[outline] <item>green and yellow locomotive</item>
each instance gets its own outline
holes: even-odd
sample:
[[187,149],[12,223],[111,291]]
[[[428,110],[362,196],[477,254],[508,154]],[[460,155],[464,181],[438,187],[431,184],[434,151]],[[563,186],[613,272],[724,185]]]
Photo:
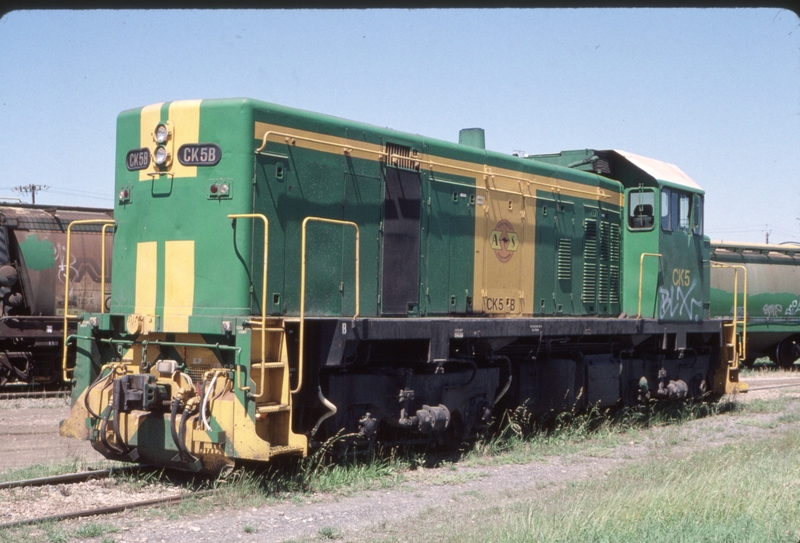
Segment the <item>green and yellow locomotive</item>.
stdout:
[[114,269],[111,311],[84,319],[72,339],[78,352],[73,410],[61,434],[86,437],[107,457],[214,473],[239,460],[267,461],[281,454],[303,455],[343,429],[355,448],[382,442],[461,439],[490,424],[503,408],[523,404],[536,413],[591,406],[631,405],[652,398],[699,398],[711,390],[729,392],[737,388],[736,337],[718,320],[709,320],[709,246],[702,230],[703,191],[675,166],[623,152],[586,150],[536,156],[510,156],[485,150],[482,129],[463,130],[458,145],[248,99],[166,102],[124,112],[118,118]]

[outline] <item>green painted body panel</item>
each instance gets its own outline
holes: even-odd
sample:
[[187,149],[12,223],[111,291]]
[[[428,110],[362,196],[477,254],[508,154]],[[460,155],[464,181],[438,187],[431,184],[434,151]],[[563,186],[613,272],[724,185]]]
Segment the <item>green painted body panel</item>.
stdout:
[[620,294],[620,246],[619,223],[620,209],[616,206],[601,202],[577,198],[565,198],[551,192],[538,191],[536,207],[535,315],[590,315],[615,316],[619,314]]
[[[229,266],[241,258],[249,263],[251,259],[251,231],[249,227],[232,229],[227,214],[251,212],[252,169],[251,138],[244,136],[252,130],[251,116],[246,108],[231,108],[215,102],[201,105],[200,141],[218,144],[224,151],[219,165],[211,167],[197,167],[197,177],[179,177],[159,176],[147,181],[139,181],[139,172],[127,171],[125,158],[128,151],[140,147],[140,108],[119,114],[118,125],[116,189],[129,188],[130,203],[116,203],[115,218],[118,224],[115,236],[114,267],[115,273],[112,285],[112,313],[134,313],[135,299],[137,243],[157,241],[157,282],[156,314],[163,315],[165,241],[180,240],[193,240],[195,253],[193,315],[249,314],[250,300],[249,291],[250,281],[245,267]],[[244,197],[225,199],[209,199],[209,186],[220,179],[230,183],[233,196],[241,193]],[[186,209],[187,213],[176,213],[176,209]]]
[[[382,278],[393,270],[383,267],[381,226],[383,222],[386,167],[377,160],[367,160],[301,148],[281,141],[269,141],[264,154],[256,157],[255,212],[263,213],[270,219],[269,314],[298,315],[300,302],[301,222],[306,215],[353,221],[359,224],[361,240],[361,316],[379,316]],[[431,173],[423,168],[420,173],[421,190],[419,276],[419,315],[464,314],[472,310],[475,205],[475,176]],[[418,150],[432,158],[471,162],[477,171],[486,166],[563,179],[612,194],[620,191],[618,182],[584,172],[399,132],[252,100],[255,121],[382,146],[389,142]],[[336,225],[311,224],[308,229],[306,308],[307,315],[349,315],[353,312],[352,230]],[[554,259],[552,241],[544,231],[537,253],[536,288],[544,290],[549,301],[555,293],[558,302],[547,306],[547,314],[557,313],[553,308],[561,304],[563,314],[619,314],[619,300],[581,305],[583,272],[576,267],[572,285],[557,284],[552,274]],[[588,200],[577,203],[561,202],[565,209],[556,237],[575,239],[572,249],[578,256],[582,250],[583,224],[579,223],[583,207],[594,206],[596,214],[605,213],[608,223],[619,225],[619,207]],[[617,262],[614,281],[620,282]]]
[[[627,158],[625,152],[584,149],[548,155],[537,155],[528,158],[583,171],[597,171],[619,181],[625,188],[624,212],[620,219],[622,253],[621,274],[621,312],[630,317],[639,315],[670,322],[697,321],[707,318],[708,283],[707,272],[702,263],[708,259],[703,236],[689,231],[666,231],[661,228],[661,190],[666,188],[692,198],[704,192],[695,185],[678,183],[657,177],[658,165],[649,171]],[[634,224],[630,202],[631,194],[643,202],[646,194],[650,195],[650,223]],[[664,167],[660,172],[670,174],[669,167]]]
[[421,261],[422,277],[426,286],[421,299],[421,313],[428,315],[463,314],[472,309],[473,270],[471,265],[474,253],[474,234],[475,206],[471,204],[475,197],[475,189],[466,185],[475,180],[449,175],[428,176],[428,183],[424,183],[422,197],[427,223],[424,227],[423,238],[426,243]]

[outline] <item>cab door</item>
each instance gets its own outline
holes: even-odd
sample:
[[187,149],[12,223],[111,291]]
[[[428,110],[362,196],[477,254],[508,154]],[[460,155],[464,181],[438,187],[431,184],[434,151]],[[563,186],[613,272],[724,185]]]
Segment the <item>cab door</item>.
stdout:
[[702,219],[703,195],[676,187],[662,187],[661,192],[661,217],[659,233],[660,238],[659,245],[663,276],[658,288],[658,319],[666,321],[697,321],[703,319],[704,280],[702,263],[703,259],[703,223]]
[[629,317],[656,318],[658,290],[662,282],[662,264],[659,249],[659,230],[658,226],[659,204],[657,188],[640,186],[624,190],[625,202],[621,219],[622,249],[622,275],[625,279],[622,286],[621,312]]

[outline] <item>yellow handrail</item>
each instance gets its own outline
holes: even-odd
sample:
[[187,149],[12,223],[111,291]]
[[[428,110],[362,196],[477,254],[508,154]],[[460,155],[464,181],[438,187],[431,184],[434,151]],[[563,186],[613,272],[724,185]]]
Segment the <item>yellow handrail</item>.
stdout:
[[320,222],[334,224],[338,224],[344,226],[352,226],[355,230],[356,235],[355,244],[355,286],[356,304],[354,318],[358,317],[360,309],[360,272],[359,268],[360,248],[360,233],[358,225],[354,222],[314,217],[305,217],[302,226],[301,257],[301,288],[300,315],[299,353],[298,360],[298,376],[296,388],[292,389],[290,393],[295,393],[300,390],[302,383],[304,348],[305,308],[306,259],[306,244],[307,224],[310,222]]
[[[63,381],[69,381],[67,363],[67,353],[68,319],[77,317],[73,315],[69,315],[68,306],[69,302],[70,274],[71,238],[71,230],[73,226],[78,225],[98,224],[109,225],[117,225],[113,219],[91,219],[89,220],[80,220],[72,221],[67,227],[67,242],[65,260],[65,285],[64,308],[63,331],[62,372]],[[106,229],[105,225],[102,231],[103,236],[101,241],[102,247],[102,252],[103,266],[101,266],[101,313],[105,300],[104,280],[105,246],[105,237]]]
[[732,324],[734,337],[734,341],[738,327],[738,271],[740,268],[743,272],[743,306],[742,325],[743,329],[741,346],[735,344],[742,360],[746,359],[746,341],[747,319],[747,268],[743,265],[732,265],[716,262],[712,262],[712,267],[725,268],[734,269],[734,284],[733,319]]
[[[264,223],[264,242],[263,259],[262,280],[261,321],[261,375],[260,382],[261,392],[254,395],[254,399],[260,397],[265,392],[265,364],[266,360],[265,353],[265,332],[266,312],[267,290],[267,274],[268,252],[268,218],[262,214],[229,214],[227,217],[234,220],[238,218],[249,218],[256,219],[260,218]],[[239,390],[244,391],[250,391],[250,386],[242,387],[239,379],[238,386]]]
[[663,256],[657,253],[642,253],[640,257],[639,287],[638,292],[638,310],[637,319],[641,319],[642,307],[642,298],[643,276],[643,264],[645,256],[650,256],[660,258]]
[[106,247],[106,230],[111,226],[115,226],[115,224],[109,223],[105,223],[102,228],[101,255],[101,303],[100,305],[101,309],[100,313],[103,314],[105,307],[105,267],[106,259],[105,261]]
[[270,135],[283,137],[286,144],[291,145],[298,140],[341,148],[344,154],[350,154],[354,150],[383,157],[389,164],[393,159],[400,160],[406,160],[418,163],[421,167],[426,164],[432,171],[434,167],[442,168],[442,171],[449,169],[482,176],[487,184],[485,189],[477,185],[473,188],[480,190],[492,190],[516,194],[525,195],[521,188],[519,193],[496,188],[492,189],[488,185],[488,179],[498,177],[527,184],[528,195],[534,196],[531,192],[531,186],[538,185],[559,192],[566,190],[574,193],[591,195],[610,200],[611,196],[598,186],[595,191],[563,187],[559,185],[559,179],[553,178],[554,184],[497,172],[492,172],[490,168],[485,165],[483,170],[438,162],[431,159],[424,159],[420,156],[408,157],[398,154],[380,150],[354,146],[343,143],[313,138],[274,131],[267,131],[262,138],[261,146],[254,151],[259,155],[266,147]]

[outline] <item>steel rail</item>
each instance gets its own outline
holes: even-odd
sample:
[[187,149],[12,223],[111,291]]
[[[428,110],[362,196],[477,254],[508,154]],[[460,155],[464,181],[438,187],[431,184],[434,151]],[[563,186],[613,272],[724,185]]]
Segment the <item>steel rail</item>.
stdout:
[[43,486],[53,484],[68,484],[82,482],[92,479],[101,479],[109,477],[114,473],[119,473],[137,470],[144,466],[135,465],[116,468],[89,471],[67,474],[46,477],[36,478],[0,483],[0,489],[4,489],[34,486]]
[[34,524],[67,520],[85,517],[111,514],[138,508],[150,507],[154,505],[176,503],[189,499],[201,498],[212,494],[216,492],[214,489],[173,496],[111,506],[66,513],[61,514],[22,520],[0,524],[0,530]]
[[767,390],[770,389],[781,388],[796,387],[800,386],[800,382],[793,382],[795,383],[784,384],[772,385],[768,385],[757,387],[750,386],[749,391]]

